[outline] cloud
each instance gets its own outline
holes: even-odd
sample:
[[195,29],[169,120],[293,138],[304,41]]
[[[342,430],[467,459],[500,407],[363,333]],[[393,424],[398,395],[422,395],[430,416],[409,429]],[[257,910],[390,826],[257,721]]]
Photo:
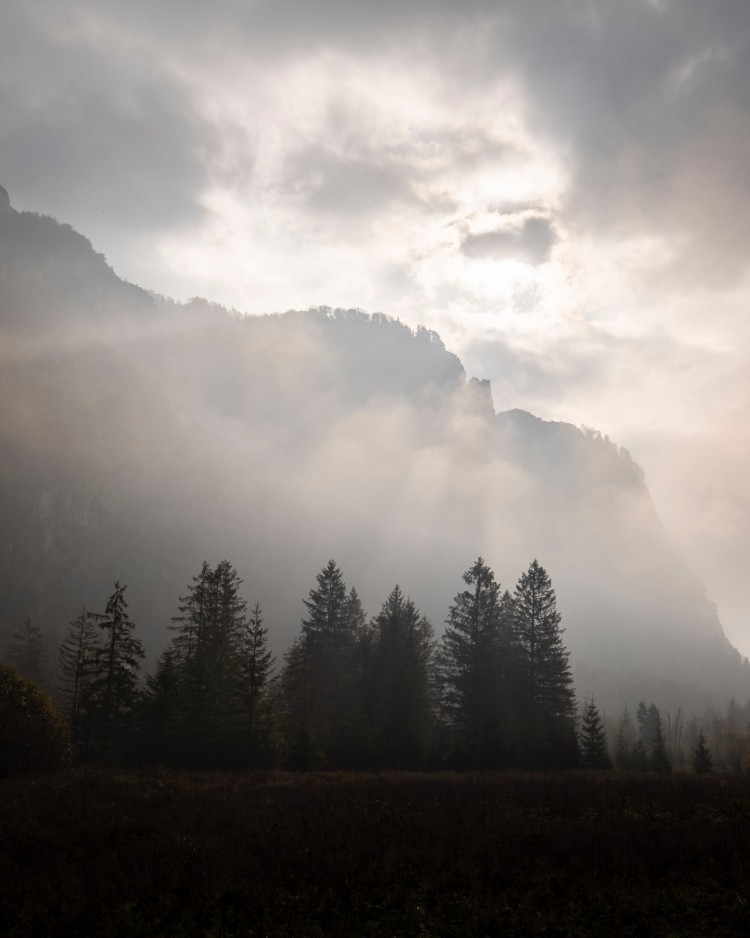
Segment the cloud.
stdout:
[[0,179],[17,207],[49,212],[81,229],[128,279],[184,297],[197,293],[255,312],[321,303],[379,309],[435,327],[518,405],[616,433],[663,477],[677,465],[666,447],[649,443],[659,435],[677,442],[691,422],[699,435],[727,408],[726,433],[746,423],[745,374],[750,368],[748,323],[750,218],[750,16],[743,0],[602,0],[596,4],[565,0],[449,3],[445,0],[304,0],[103,2],[16,4],[5,10],[0,45]]
[[199,220],[202,214],[200,197],[207,180],[207,164],[212,147],[211,132],[195,113],[182,85],[168,80],[161,69],[142,50],[102,47],[68,36],[55,12],[27,6],[6,12],[0,61],[0,133],[3,141],[0,171],[16,205],[62,216],[108,247],[131,242],[144,234]]
[[557,239],[553,229],[548,220],[538,217],[526,218],[520,228],[512,228],[467,235],[460,247],[467,257],[485,259],[501,259],[511,257],[520,257],[526,259],[533,264],[539,264],[548,259],[550,251]]

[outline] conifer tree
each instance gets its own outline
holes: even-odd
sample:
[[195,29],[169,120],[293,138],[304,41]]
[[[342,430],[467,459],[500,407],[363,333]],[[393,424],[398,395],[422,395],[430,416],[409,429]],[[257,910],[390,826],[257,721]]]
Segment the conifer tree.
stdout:
[[437,670],[441,693],[441,706],[459,761],[475,766],[500,765],[507,759],[499,728],[507,716],[507,691],[510,648],[508,629],[507,600],[504,608],[499,586],[491,570],[480,556],[462,578],[469,588],[456,595],[450,608],[437,659]]
[[137,700],[137,672],[140,666],[139,661],[145,656],[140,640],[134,635],[135,627],[128,614],[128,605],[124,597],[126,587],[117,581],[103,613],[92,613],[95,622],[103,632],[103,642],[98,654],[97,673],[91,684],[91,697],[93,714],[95,721],[95,738],[102,754],[110,756],[121,754],[126,742],[126,737],[133,728],[133,713]]
[[644,701],[640,701],[636,712],[639,734],[639,745],[637,754],[638,768],[642,770],[665,772],[671,769],[660,711],[653,702],[647,706]]
[[657,772],[670,772],[671,766],[666,747],[662,720],[659,710],[653,702],[647,707],[642,700],[638,706],[636,715],[638,721],[641,747],[646,756],[648,769]]
[[592,695],[585,704],[581,721],[580,739],[579,741],[581,766],[589,769],[608,769],[612,767],[612,761],[608,752],[604,725]]
[[245,627],[242,668],[242,674],[246,731],[246,745],[251,761],[259,761],[267,752],[269,746],[267,692],[273,669],[274,658],[267,646],[268,638],[268,629],[263,626],[263,619],[260,605],[257,601],[251,611]]
[[369,755],[369,764],[398,768],[416,768],[425,764],[431,743],[434,720],[430,670],[434,644],[432,625],[419,613],[411,599],[405,597],[398,585],[392,590],[372,624],[374,647],[365,676],[367,695],[365,718],[367,727],[373,738],[373,745]]
[[176,721],[175,748],[182,753],[180,759],[191,764],[209,766],[225,765],[241,761],[247,738],[245,715],[247,700],[245,683],[247,663],[245,652],[248,631],[247,604],[240,594],[242,580],[230,562],[222,559],[213,569],[206,561],[183,597],[179,599],[178,616],[173,617],[171,628],[173,635],[170,649],[175,676],[174,688]]
[[617,737],[616,735],[614,750],[614,764],[616,768],[623,770],[633,768],[633,760],[634,730],[628,707],[625,705],[619,719]]
[[348,765],[354,761],[361,727],[360,699],[361,675],[357,667],[356,621],[352,619],[357,607],[347,597],[346,588],[341,571],[331,559],[316,577],[316,582],[304,603],[307,613],[302,621],[299,639],[288,652],[282,684],[285,694],[287,752],[304,752],[314,764],[324,762],[330,765]]
[[541,765],[572,765],[577,761],[577,743],[575,729],[576,706],[569,663],[569,655],[562,642],[561,616],[557,610],[555,593],[546,570],[535,559],[518,581],[513,598],[513,632],[519,665],[519,696],[532,747],[528,755],[532,762]]
[[693,750],[693,768],[696,773],[701,774],[705,774],[711,772],[713,768],[713,760],[704,734],[701,729],[696,738]]
[[346,587],[341,573],[334,560],[330,560],[316,577],[317,586],[310,589],[308,598],[304,602],[308,615],[302,620],[302,634],[307,644],[323,646],[341,644],[345,644],[352,634],[352,628],[349,616],[351,608],[347,603]]
[[357,590],[353,586],[349,592],[345,601],[344,614],[348,624],[348,627],[355,637],[361,637],[367,630],[367,621],[365,612]]
[[92,682],[97,673],[100,648],[100,636],[92,616],[84,607],[78,617],[69,623],[67,634],[60,647],[60,679],[59,690],[62,703],[62,710],[69,723],[73,745],[80,755],[86,758],[88,747],[87,715],[90,719],[91,694]]

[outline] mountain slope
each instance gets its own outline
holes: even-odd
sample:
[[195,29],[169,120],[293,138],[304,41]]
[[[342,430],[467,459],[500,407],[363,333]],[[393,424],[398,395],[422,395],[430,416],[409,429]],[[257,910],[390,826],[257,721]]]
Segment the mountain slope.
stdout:
[[279,652],[297,630],[303,596],[321,564],[334,555],[373,613],[396,581],[440,627],[463,571],[480,552],[509,589],[534,556],[548,568],[558,593],[582,692],[598,691],[617,705],[636,687],[669,695],[668,704],[750,694],[747,670],[724,636],[716,614],[659,524],[639,467],[604,437],[517,411],[495,415],[487,382],[467,381],[463,368],[434,333],[354,310],[321,310],[244,318],[198,299],[180,306],[121,281],[82,236],[51,219],[13,211],[8,202],[0,213],[0,500],[6,534],[0,555],[0,628],[11,629],[28,615],[57,635],[82,606],[101,607],[115,576],[130,584],[131,610],[153,653],[162,645],[177,597],[203,561],[230,557],[245,578],[248,598],[261,600]]

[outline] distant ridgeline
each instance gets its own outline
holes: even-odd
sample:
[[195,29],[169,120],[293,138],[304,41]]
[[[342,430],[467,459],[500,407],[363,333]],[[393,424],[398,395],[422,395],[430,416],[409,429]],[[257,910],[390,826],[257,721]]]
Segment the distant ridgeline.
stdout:
[[640,469],[603,435],[516,411],[495,414],[488,382],[467,379],[461,364],[433,332],[356,310],[321,309],[249,318],[199,299],[180,305],[122,281],[82,235],[48,217],[16,211],[0,189],[0,497],[4,534],[0,550],[0,646],[29,617],[54,646],[84,603],[94,608],[116,578],[130,585],[131,610],[152,662],[163,647],[187,571],[197,571],[205,557],[232,557],[251,594],[262,601],[271,646],[278,656],[289,648],[304,612],[300,601],[321,558],[334,555],[360,590],[364,610],[376,611],[397,581],[440,633],[464,569],[481,553],[506,589],[536,556],[553,580],[578,693],[592,694],[611,715],[643,698],[672,711],[750,697],[748,666],[727,640],[704,591],[679,556],[657,518]]

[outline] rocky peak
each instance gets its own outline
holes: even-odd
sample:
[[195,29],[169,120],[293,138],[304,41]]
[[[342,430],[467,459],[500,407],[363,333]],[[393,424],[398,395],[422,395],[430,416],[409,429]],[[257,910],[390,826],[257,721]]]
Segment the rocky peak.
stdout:
[[8,193],[1,185],[0,188],[0,215],[8,214],[14,211],[12,207]]

